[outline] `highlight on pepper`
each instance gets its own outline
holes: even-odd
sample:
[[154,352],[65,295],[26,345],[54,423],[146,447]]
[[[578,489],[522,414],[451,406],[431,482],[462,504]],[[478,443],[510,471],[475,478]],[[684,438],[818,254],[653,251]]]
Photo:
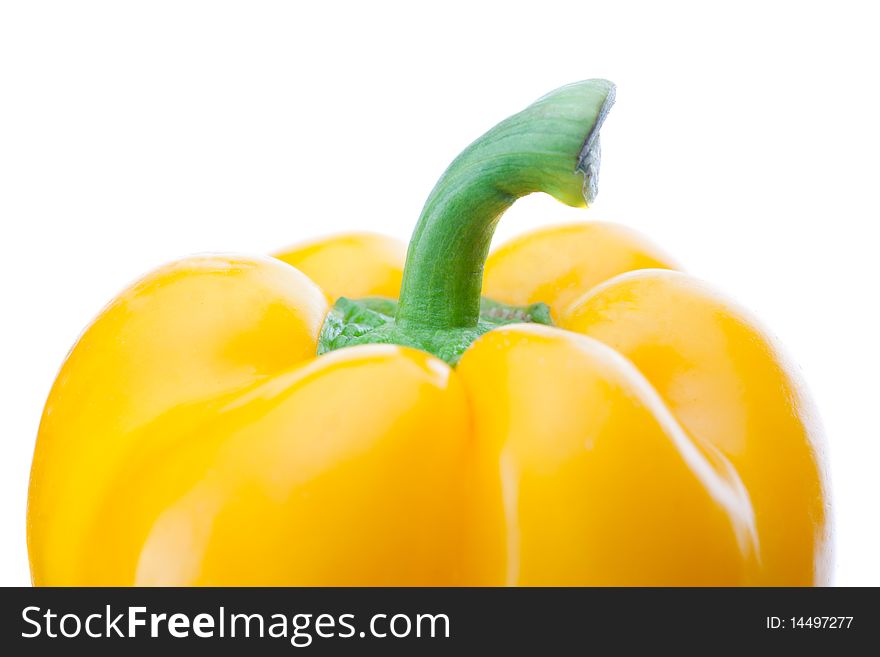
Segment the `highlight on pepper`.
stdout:
[[488,131],[453,160],[428,197],[407,249],[392,238],[370,233],[342,235],[295,246],[273,256],[200,255],[165,264],[120,293],[82,334],[64,363],[45,405],[31,472],[27,525],[32,580],[37,585],[561,585],[821,585],[829,581],[830,509],[820,427],[803,384],[769,335],[748,312],[688,273],[648,240],[619,225],[590,221],[539,229],[489,252],[498,218],[521,196],[542,191],[571,206],[587,206],[598,192],[599,130],[614,101],[614,84],[594,78],[557,89]]

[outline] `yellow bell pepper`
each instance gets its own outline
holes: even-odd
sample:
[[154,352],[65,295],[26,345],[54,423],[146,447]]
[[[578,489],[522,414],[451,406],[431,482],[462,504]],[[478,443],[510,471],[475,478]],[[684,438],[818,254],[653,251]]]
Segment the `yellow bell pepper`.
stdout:
[[199,256],[159,268],[120,294],[85,331],[67,358],[46,403],[34,456],[28,510],[28,541],[33,581],[39,585],[807,585],[827,583],[830,518],[819,427],[803,387],[768,335],[741,309],[678,268],[665,254],[631,231],[606,223],[585,223],[539,230],[487,254],[494,227],[504,210],[523,194],[542,190],[571,205],[584,206],[596,194],[599,128],[613,101],[613,85],[595,79],[558,89],[494,128],[464,151],[446,171],[426,203],[407,252],[390,237],[356,234],[320,240],[269,257]]

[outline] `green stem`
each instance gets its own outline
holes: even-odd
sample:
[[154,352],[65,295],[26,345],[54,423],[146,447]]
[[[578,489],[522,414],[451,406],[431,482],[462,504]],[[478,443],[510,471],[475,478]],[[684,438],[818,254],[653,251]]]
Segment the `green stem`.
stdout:
[[544,192],[571,206],[583,206],[596,196],[599,161],[599,129],[614,100],[614,86],[605,80],[588,80],[563,87],[541,98],[526,109],[497,125],[462,152],[441,177],[428,199],[413,234],[408,251],[399,302],[387,299],[338,299],[326,319],[318,339],[318,354],[359,344],[397,344],[428,351],[453,366],[476,338],[500,325],[519,322],[552,323],[549,309],[543,302],[516,308],[480,297],[484,264],[498,219],[517,198],[533,192]]
[[430,329],[434,331],[476,327],[480,318],[480,295],[484,264],[495,228],[500,217],[516,199],[534,192],[544,192],[571,206],[583,206],[596,196],[599,164],[599,129],[614,100],[614,84],[604,80],[588,80],[565,86],[543,97],[524,110],[499,124],[474,142],[455,159],[437,183],[427,200],[409,244],[396,320],[400,329]]

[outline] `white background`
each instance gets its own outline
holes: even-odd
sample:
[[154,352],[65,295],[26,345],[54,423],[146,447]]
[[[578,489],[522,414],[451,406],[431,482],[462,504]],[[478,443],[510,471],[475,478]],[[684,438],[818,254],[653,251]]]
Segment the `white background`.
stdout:
[[130,280],[168,259],[203,250],[266,252],[307,237],[344,229],[373,229],[406,238],[435,179],[458,151],[487,128],[558,85],[588,77],[606,77],[618,83],[618,101],[603,131],[603,169],[597,206],[587,212],[568,209],[544,197],[529,197],[502,220],[499,239],[541,224],[588,217],[617,220],[646,232],[697,276],[710,280],[760,315],[803,370],[824,419],[830,446],[836,525],[836,584],[880,586],[880,456],[878,240],[880,157],[877,18],[869,14],[871,3],[760,3],[478,2],[426,4],[254,2],[41,2],[33,0],[0,4],[0,409],[0,585],[29,583],[24,531],[27,477],[42,404],[66,352],[89,319]]

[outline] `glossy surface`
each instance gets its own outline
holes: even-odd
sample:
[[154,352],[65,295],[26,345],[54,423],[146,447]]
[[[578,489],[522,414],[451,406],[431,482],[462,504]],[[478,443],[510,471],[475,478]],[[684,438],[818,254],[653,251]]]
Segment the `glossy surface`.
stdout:
[[303,272],[324,290],[332,302],[343,296],[354,299],[373,296],[397,298],[399,294],[407,247],[397,239],[378,234],[362,232],[330,236],[290,247],[273,255]]
[[130,488],[114,492],[113,484],[125,467],[141,459],[142,450],[155,443],[167,451],[165,458],[173,462],[174,448],[165,432],[151,432],[147,427],[161,417],[175,414],[190,423],[198,406],[208,409],[220,399],[282,372],[313,354],[316,337],[328,303],[318,287],[294,268],[271,258],[250,258],[234,256],[193,257],[161,267],[119,295],[86,330],[68,356],[48,397],[40,427],[31,475],[28,511],[28,546],[35,584],[107,583],[107,577],[94,577],[87,569],[102,570],[94,550],[117,529],[99,521],[99,509],[116,494],[132,501],[153,491]]
[[624,272],[648,268],[678,269],[673,260],[637,232],[617,224],[593,221],[546,227],[526,233],[500,246],[489,255],[485,266],[483,295],[508,304],[523,305],[538,302],[548,303],[557,317],[575,300],[601,282]]
[[474,409],[474,430],[477,443],[489,451],[483,476],[500,490],[506,536],[504,555],[506,585],[732,585],[749,583],[755,555],[751,508],[747,494],[729,463],[708,445],[700,445],[683,431],[650,386],[630,363],[597,341],[557,329],[534,325],[519,325],[495,330],[480,338],[463,357],[457,369],[466,386]]
[[575,303],[561,321],[565,328],[596,338],[630,359],[651,383],[686,430],[717,447],[734,466],[749,493],[754,508],[760,548],[761,569],[756,583],[770,585],[807,585],[828,583],[830,523],[822,431],[801,381],[767,333],[747,313],[698,280],[680,273],[655,270],[629,273],[609,281]]
[[[553,310],[563,329],[519,324],[494,330],[474,342],[455,370],[425,352],[392,345],[352,347],[314,358],[316,336],[328,307],[326,294],[301,272],[273,258],[195,257],[163,267],[122,293],[83,334],[64,364],[46,405],[33,465],[28,515],[28,539],[33,580],[40,585],[262,585],[358,585],[825,584],[829,525],[820,432],[799,382],[764,332],[743,312],[697,281],[676,271],[646,270],[617,276],[574,299]],[[586,281],[583,272],[607,255],[608,242],[596,238],[563,258],[530,262],[533,289],[558,290],[558,280]],[[644,259],[643,242],[618,242],[615,265],[597,271],[590,280]],[[368,248],[355,263],[371,272]],[[353,268],[350,257],[325,266]]]
[[[153,585],[456,585],[472,580],[467,563],[472,553],[463,548],[467,517],[460,511],[466,507],[470,450],[467,401],[451,370],[425,353],[392,346],[365,346],[313,359],[210,408],[184,409],[170,417],[159,417],[146,431],[141,457],[126,462],[107,491],[91,536],[92,553],[85,563],[88,580]],[[355,400],[341,409],[339,400]]]

